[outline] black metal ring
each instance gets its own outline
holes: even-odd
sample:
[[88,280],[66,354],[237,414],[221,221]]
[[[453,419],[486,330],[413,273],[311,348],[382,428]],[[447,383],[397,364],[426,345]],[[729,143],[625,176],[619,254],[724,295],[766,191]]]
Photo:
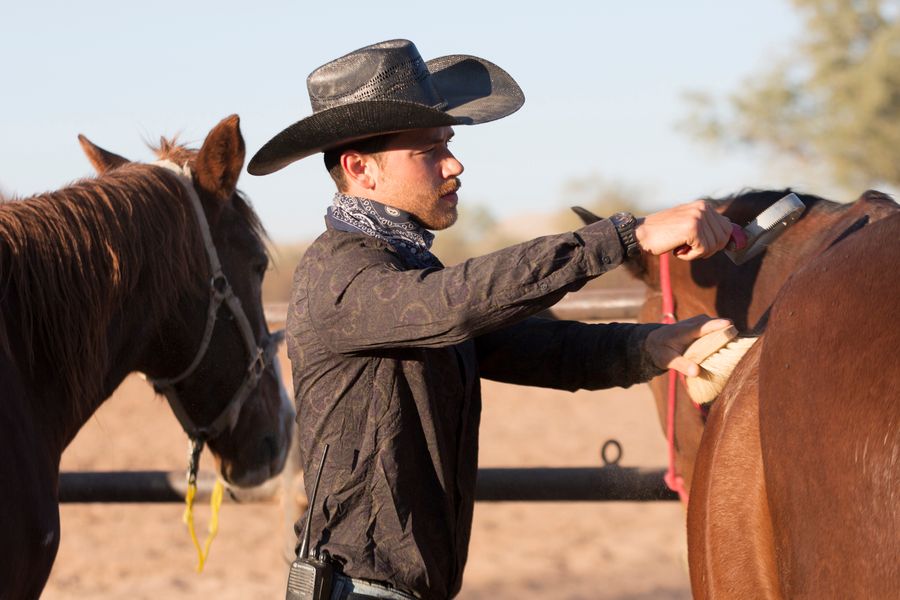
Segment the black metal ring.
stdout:
[[222,273],[219,273],[212,278],[211,283],[211,287],[219,294],[225,294],[229,287],[229,283],[226,276]]
[[[623,450],[620,442],[614,439],[609,439],[603,443],[600,453],[604,466],[618,466],[619,463],[623,455]],[[610,460],[608,456],[609,447],[614,447],[616,451],[614,460]]]

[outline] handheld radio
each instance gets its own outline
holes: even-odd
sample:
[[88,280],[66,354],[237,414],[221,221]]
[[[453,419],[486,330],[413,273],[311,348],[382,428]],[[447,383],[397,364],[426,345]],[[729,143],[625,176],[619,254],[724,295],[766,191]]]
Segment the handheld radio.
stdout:
[[289,573],[286,596],[286,600],[329,600],[331,595],[333,572],[332,566],[320,557],[318,553],[314,555],[310,548],[310,533],[312,512],[315,508],[315,501],[321,476],[329,446],[325,444],[323,452],[308,508],[304,535],[297,558],[292,564]]

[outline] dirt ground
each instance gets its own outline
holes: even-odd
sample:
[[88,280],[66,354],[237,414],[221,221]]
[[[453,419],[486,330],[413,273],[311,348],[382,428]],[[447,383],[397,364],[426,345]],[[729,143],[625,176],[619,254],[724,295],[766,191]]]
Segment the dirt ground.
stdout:
[[[683,514],[678,503],[506,503],[477,503],[469,561],[460,598],[464,600],[531,598],[566,599],[682,599],[690,597],[686,568]],[[282,554],[286,535],[281,506],[276,504],[228,505],[222,507],[220,528],[204,574],[194,573],[195,553],[181,519],[182,505],[67,504],[61,507],[62,540],[57,560],[43,597],[47,600],[78,599],[274,599],[283,597],[288,566]],[[663,466],[665,456],[664,444],[646,385],[626,390],[571,394],[485,382],[480,459],[481,466],[584,466],[600,464],[599,448],[606,439],[617,438],[624,448],[623,466]],[[184,469],[188,442],[164,401],[155,397],[147,384],[132,375],[87,424],[63,457],[62,470]],[[210,509],[205,505],[195,511],[199,531],[204,533]],[[203,468],[211,469],[211,459],[205,456]]]

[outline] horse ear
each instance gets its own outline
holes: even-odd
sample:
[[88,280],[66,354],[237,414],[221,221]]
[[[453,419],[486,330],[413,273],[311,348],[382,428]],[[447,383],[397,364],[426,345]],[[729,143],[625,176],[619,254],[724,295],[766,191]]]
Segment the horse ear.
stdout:
[[236,189],[237,181],[243,166],[245,155],[245,144],[239,128],[239,115],[231,115],[223,120],[210,132],[198,153],[193,165],[196,181],[200,188],[209,195],[223,201],[229,200]]
[[579,206],[572,206],[571,209],[583,222],[586,225],[599,221],[602,218],[595,214],[590,211]]
[[100,175],[130,162],[121,156],[105,150],[94,144],[83,135],[79,134],[78,139],[81,146],[91,164]]

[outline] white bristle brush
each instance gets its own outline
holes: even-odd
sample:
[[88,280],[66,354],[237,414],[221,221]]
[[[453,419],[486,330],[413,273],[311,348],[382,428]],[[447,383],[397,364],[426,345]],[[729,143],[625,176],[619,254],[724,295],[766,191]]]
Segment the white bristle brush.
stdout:
[[737,329],[733,326],[713,332],[695,340],[683,355],[700,366],[700,374],[695,377],[685,377],[685,384],[693,401],[698,404],[706,404],[714,400],[721,392],[737,364],[758,337],[739,337]]

